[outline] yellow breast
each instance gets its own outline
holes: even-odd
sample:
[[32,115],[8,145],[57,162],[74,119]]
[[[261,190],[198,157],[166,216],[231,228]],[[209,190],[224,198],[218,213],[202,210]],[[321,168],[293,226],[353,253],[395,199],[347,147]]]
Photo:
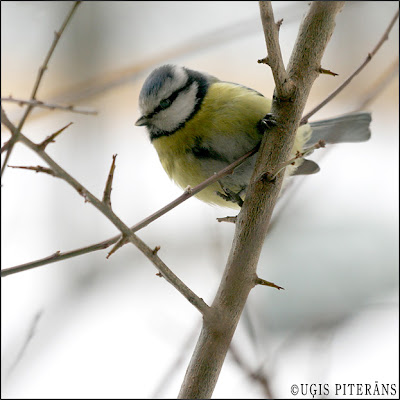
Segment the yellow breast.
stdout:
[[[241,86],[225,82],[217,82],[210,86],[199,110],[183,127],[170,135],[156,138],[152,142],[158,153],[161,162],[166,172],[177,184],[183,188],[196,186],[210,176],[252,149],[262,139],[257,129],[257,123],[270,111],[271,101],[252,90]],[[220,184],[215,183],[199,193],[196,197],[204,201],[227,207],[234,207],[234,203],[228,203],[214,193],[221,190]],[[192,150],[200,142],[206,143],[222,155],[223,160],[202,158],[196,157]],[[301,149],[305,140],[298,140],[294,147],[293,152]],[[235,190],[235,186],[230,189]]]

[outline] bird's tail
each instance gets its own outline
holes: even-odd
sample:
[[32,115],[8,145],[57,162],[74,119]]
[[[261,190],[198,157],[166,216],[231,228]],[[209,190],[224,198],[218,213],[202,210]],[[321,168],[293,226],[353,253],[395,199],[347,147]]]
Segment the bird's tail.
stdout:
[[306,142],[306,147],[313,145],[322,139],[328,144],[360,142],[366,141],[370,138],[371,134],[369,127],[371,120],[371,113],[367,112],[356,112],[329,119],[309,123],[312,129],[311,138]]
[[[328,144],[344,143],[361,142],[366,141],[370,138],[371,134],[369,127],[371,120],[371,114],[368,112],[356,112],[329,119],[309,123],[310,127],[311,125],[312,133],[310,139],[305,143],[304,147],[310,147],[320,140],[324,140]],[[313,161],[305,159],[301,165],[294,171],[293,175],[305,175],[317,173],[320,170],[318,164]]]

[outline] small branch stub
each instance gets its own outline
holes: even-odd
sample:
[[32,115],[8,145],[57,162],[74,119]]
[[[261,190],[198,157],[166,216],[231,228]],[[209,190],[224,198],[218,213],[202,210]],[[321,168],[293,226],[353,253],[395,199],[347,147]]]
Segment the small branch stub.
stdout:
[[259,64],[263,64],[270,65],[269,63],[269,59],[267,55],[265,58],[257,60],[257,61]]
[[222,217],[216,219],[218,220],[216,221],[221,222],[236,223],[237,219],[237,216],[225,216],[227,217]]
[[162,248],[160,246],[156,246],[153,250],[153,252],[152,250],[153,255],[157,255],[158,251]]

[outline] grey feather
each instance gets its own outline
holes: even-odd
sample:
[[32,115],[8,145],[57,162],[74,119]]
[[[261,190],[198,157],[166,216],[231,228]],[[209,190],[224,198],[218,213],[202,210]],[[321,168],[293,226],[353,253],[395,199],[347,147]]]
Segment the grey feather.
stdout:
[[371,113],[367,112],[356,112],[329,119],[309,123],[312,129],[312,136],[306,144],[307,147],[313,145],[322,139],[329,144],[341,143],[362,142],[367,140],[370,138],[371,134],[369,127],[371,120]]
[[308,175],[313,174],[319,172],[320,168],[316,162],[310,160],[304,159],[303,163],[298,167],[292,175],[294,176],[297,175]]

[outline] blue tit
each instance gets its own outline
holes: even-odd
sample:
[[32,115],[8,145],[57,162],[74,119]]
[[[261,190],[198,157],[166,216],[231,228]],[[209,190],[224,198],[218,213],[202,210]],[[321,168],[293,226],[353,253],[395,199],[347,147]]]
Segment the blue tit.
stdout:
[[[164,65],[152,71],[143,84],[139,97],[139,105],[142,115],[136,122],[136,126],[146,126],[152,143],[166,172],[180,187],[195,186],[233,162],[254,148],[260,143],[263,134],[269,134],[261,122],[271,109],[271,101],[258,92],[242,85],[220,80],[209,74],[174,65]],[[370,136],[369,126],[371,119],[370,113],[361,112],[303,125],[298,129],[292,151],[291,156],[322,139],[327,143],[358,142],[368,140]],[[238,208],[237,198],[243,199],[254,168],[256,156],[255,154],[234,170],[233,174],[227,176],[198,193],[196,197],[206,202],[232,208]],[[316,173],[319,169],[317,164],[309,160],[297,159],[294,165],[287,166],[284,179],[291,175]]]

